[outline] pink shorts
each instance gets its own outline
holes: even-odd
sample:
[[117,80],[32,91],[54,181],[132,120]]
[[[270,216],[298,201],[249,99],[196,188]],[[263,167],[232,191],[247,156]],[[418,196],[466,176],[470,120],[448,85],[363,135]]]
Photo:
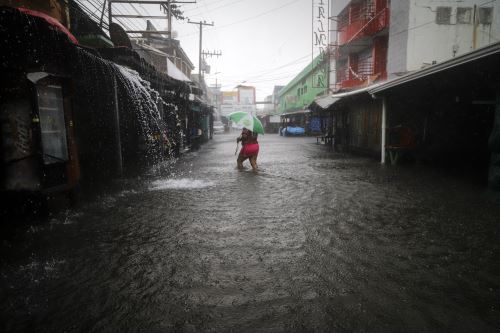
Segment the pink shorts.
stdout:
[[245,144],[242,148],[239,155],[245,157],[257,156],[259,151],[259,144],[255,143],[251,144]]

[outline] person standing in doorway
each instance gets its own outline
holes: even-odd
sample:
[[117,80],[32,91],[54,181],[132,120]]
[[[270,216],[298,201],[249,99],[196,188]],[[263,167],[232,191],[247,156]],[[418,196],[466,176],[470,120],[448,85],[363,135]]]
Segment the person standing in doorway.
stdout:
[[243,169],[243,162],[247,159],[249,159],[253,171],[255,172],[258,170],[257,163],[257,158],[259,151],[259,146],[257,138],[258,138],[258,134],[251,131],[244,127],[241,134],[237,139],[238,144],[241,140],[242,145],[242,149],[241,149],[237,159],[237,166],[239,170]]

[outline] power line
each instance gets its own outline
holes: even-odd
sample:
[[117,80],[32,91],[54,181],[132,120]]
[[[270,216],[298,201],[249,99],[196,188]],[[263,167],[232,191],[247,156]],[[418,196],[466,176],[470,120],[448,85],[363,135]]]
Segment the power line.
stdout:
[[[293,0],[281,6],[272,9],[262,13],[234,22],[224,25],[218,27],[218,29],[226,28],[227,27],[238,24],[242,23],[261,17],[290,5],[302,0]],[[187,37],[193,34],[187,34],[180,37]]]
[[191,16],[194,16],[202,14],[210,13],[222,8],[224,8],[224,9],[228,7],[244,1],[247,1],[245,0],[237,0],[239,1],[234,1],[228,4],[227,4],[217,7],[210,9],[209,9],[205,3],[204,1],[203,3],[206,9],[208,10],[204,12],[195,13],[192,13]]
[[[309,54],[300,57],[290,62],[280,66],[264,70],[261,71],[263,75],[264,73],[270,72],[286,67],[293,65],[302,62],[300,61],[310,57],[311,56],[310,52]],[[261,74],[260,74],[256,74],[256,75],[250,77],[261,76]]]
[[[137,30],[142,30],[142,28],[136,23],[132,20],[128,18],[116,18],[117,21],[123,25],[126,29],[127,30],[131,30],[130,27],[132,27],[136,29]],[[121,7],[116,6],[114,9],[119,15],[123,15],[128,11],[125,5],[121,4]],[[127,23],[131,26],[126,26],[128,25],[124,23],[124,21],[129,22]]]
[[[300,63],[304,60],[309,58],[311,54],[307,54],[309,55],[304,56],[284,65],[275,68],[270,70],[266,70],[262,72],[264,73],[259,75],[259,74],[251,76],[244,76],[248,79],[245,81],[249,81],[257,83],[262,82],[267,82],[285,79],[292,77],[294,77],[297,75],[294,71],[294,74],[286,73],[276,73],[272,75],[274,76],[263,76],[266,74],[275,70]],[[237,81],[240,81],[241,75],[240,76],[239,74],[238,79],[234,79]],[[255,80],[259,78],[263,78],[260,80]]]
[[[189,12],[194,10],[198,10],[200,9],[197,5],[196,7],[191,9],[187,9],[183,12]],[[226,0],[217,0],[219,1],[215,1],[210,3],[211,5],[217,3],[223,2],[224,1],[228,1]],[[199,0],[200,2],[203,0]],[[228,0],[230,1],[232,0]]]
[[497,0],[492,0],[488,1],[478,5],[478,7],[481,7],[485,5],[496,1]]
[[219,29],[222,28],[228,27],[233,25],[238,24],[264,16],[275,11],[283,8],[299,1],[301,0],[293,0],[283,5],[272,9],[266,12],[261,13],[251,17],[238,21],[224,25],[219,27]]
[[[220,46],[220,42],[217,29],[218,28],[214,27],[215,37],[217,46]],[[207,3],[203,0],[203,4],[204,6],[207,10],[207,12],[209,12],[213,11],[208,8]],[[230,3],[229,5],[231,5]]]

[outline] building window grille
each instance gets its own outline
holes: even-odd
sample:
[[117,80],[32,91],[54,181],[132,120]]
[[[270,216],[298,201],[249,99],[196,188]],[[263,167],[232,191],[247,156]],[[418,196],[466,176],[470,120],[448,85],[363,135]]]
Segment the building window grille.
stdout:
[[482,24],[490,24],[492,23],[493,9],[492,7],[479,7],[479,12],[478,10],[479,18],[479,23]]
[[436,16],[436,23],[439,24],[450,24],[451,16],[451,7],[437,7]]
[[470,24],[472,20],[472,8],[466,7],[458,7],[457,10],[457,23],[464,24]]

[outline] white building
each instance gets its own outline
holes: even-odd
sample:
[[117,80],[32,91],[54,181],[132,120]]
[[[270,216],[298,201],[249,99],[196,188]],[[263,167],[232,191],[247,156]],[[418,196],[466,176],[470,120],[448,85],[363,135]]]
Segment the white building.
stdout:
[[250,86],[246,86],[238,85],[234,91],[222,91],[222,103],[220,108],[220,112],[222,116],[227,116],[229,113],[237,111],[243,111],[255,114],[256,110],[256,101],[255,88]]
[[419,0],[420,1],[400,0],[390,2],[390,26],[387,70],[390,78],[400,73],[417,70],[429,65],[441,62],[462,54],[499,41],[500,35],[500,1],[471,0],[451,1]]

